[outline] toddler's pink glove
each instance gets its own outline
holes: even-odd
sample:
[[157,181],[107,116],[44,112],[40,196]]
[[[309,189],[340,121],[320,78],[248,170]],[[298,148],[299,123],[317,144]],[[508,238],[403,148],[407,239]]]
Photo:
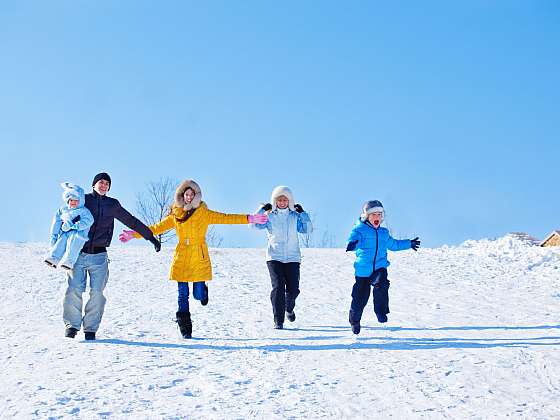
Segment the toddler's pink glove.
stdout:
[[129,241],[134,238],[134,235],[135,231],[129,230],[123,230],[123,231],[119,236],[119,240],[124,243],[125,243]]
[[263,213],[264,214],[260,214],[248,215],[248,220],[250,224],[266,224],[268,221],[268,215]]

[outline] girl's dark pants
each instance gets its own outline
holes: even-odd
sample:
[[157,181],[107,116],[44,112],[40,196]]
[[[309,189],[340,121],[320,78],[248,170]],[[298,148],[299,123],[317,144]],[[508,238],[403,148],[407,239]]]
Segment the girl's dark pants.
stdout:
[[350,324],[355,324],[360,322],[362,316],[363,310],[368,302],[371,288],[373,285],[373,292],[374,310],[379,322],[386,322],[389,311],[389,299],[388,292],[390,283],[387,277],[387,268],[381,268],[376,270],[368,277],[355,276],[355,283],[352,290],[352,298],[351,307],[349,315],[349,320]]
[[299,288],[300,268],[300,263],[295,262],[285,263],[273,260],[266,263],[268,267],[271,279],[272,289],[270,297],[272,304],[274,318],[274,322],[278,324],[284,324],[285,312],[293,312],[295,305],[295,301],[300,292]]

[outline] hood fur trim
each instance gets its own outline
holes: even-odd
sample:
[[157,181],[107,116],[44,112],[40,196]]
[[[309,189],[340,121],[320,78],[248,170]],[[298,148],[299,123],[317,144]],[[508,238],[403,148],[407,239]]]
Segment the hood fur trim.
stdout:
[[290,188],[286,186],[276,186],[272,192],[270,202],[272,206],[272,211],[277,210],[276,199],[282,195],[287,197],[289,201],[288,209],[295,211],[295,203],[292,192]]
[[[175,207],[183,208],[184,210],[188,210],[199,207],[202,200],[202,195],[201,190],[198,184],[194,180],[188,179],[179,184],[177,188],[175,193],[174,204]],[[196,193],[191,203],[185,203],[184,197],[184,193],[189,187]]]

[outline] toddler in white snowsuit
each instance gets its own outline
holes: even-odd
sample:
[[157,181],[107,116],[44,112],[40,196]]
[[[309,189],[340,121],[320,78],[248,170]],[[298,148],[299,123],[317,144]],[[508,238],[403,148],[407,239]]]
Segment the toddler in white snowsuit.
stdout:
[[61,184],[64,190],[62,197],[65,204],[57,210],[53,218],[50,231],[50,243],[51,247],[44,262],[55,268],[59,265],[65,269],[71,271],[76,261],[83,246],[88,240],[88,232],[94,221],[94,219],[90,211],[84,206],[85,202],[85,196],[84,191],[80,186],[67,182]]

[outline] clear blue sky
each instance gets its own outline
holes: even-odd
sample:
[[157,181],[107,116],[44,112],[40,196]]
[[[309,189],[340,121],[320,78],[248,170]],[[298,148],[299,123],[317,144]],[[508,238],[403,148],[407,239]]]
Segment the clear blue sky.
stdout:
[[[96,172],[108,171],[114,180],[110,194],[133,212],[136,193],[161,176],[197,179],[210,208],[228,212],[251,212],[278,184],[291,185],[297,201],[314,214],[319,232],[327,230],[342,244],[366,199],[383,200],[389,225],[397,236],[419,235],[427,247],[459,243],[467,239],[500,236],[510,231],[524,231],[541,238],[560,225],[559,169],[560,165],[560,1],[477,1],[460,2],[292,1],[285,2],[235,1],[186,2],[114,1],[3,2],[0,18],[0,167],[2,196],[0,241],[46,241],[51,216],[61,203],[59,182],[69,180],[89,187]],[[264,235],[241,226],[221,227],[226,246],[264,246]]]

